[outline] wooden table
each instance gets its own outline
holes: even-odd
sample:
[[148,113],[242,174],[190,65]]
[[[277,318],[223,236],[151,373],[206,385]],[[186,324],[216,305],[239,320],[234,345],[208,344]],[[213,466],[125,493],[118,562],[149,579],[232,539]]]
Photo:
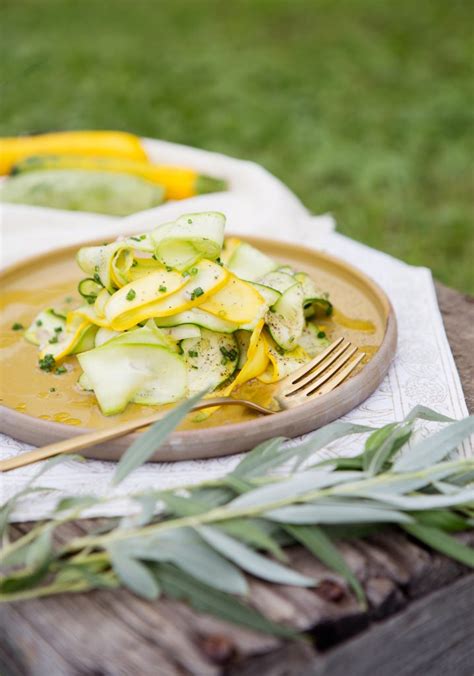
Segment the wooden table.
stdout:
[[[274,638],[258,635],[195,612],[184,604],[165,600],[150,604],[124,591],[68,595],[1,606],[0,614],[0,673],[4,676],[181,676],[185,674],[243,676],[295,676],[301,674],[323,676],[404,676],[413,675],[473,676],[474,667],[474,575],[461,566],[416,544],[403,535],[393,531],[367,540],[341,544],[342,551],[365,588],[370,604],[369,612],[362,612],[340,579],[298,547],[292,548],[290,555],[294,567],[318,579],[320,583],[314,590],[276,586],[250,580],[252,603],[269,617],[309,632],[314,642],[286,643]],[[474,300],[438,284],[437,292],[450,343],[460,372],[469,409],[474,409],[474,366],[472,358],[474,339]],[[67,526],[76,533],[84,532],[84,526],[79,523]],[[474,531],[460,536],[474,545]],[[23,523],[17,528],[24,533],[29,526]]]

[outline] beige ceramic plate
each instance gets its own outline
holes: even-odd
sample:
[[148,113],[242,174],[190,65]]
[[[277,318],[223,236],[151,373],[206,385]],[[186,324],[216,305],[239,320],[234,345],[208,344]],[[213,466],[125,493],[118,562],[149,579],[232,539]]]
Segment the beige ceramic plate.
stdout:
[[[222,456],[248,449],[267,438],[278,435],[292,437],[311,431],[343,415],[365,400],[379,385],[386,373],[396,348],[396,323],[394,313],[386,296],[376,284],[356,269],[330,255],[285,243],[249,237],[245,239],[277,260],[309,273],[323,290],[327,290],[335,307],[334,315],[330,319],[322,318],[317,322],[331,339],[344,335],[368,354],[364,364],[354,376],[330,393],[295,409],[267,417],[259,416],[239,407],[222,408],[205,422],[195,422],[192,415],[155,455],[154,460],[176,460]],[[106,418],[100,413],[93,395],[77,389],[76,382],[80,371],[75,357],[70,360],[74,368],[69,374],[59,376],[46,373],[37,368],[37,348],[24,340],[22,331],[13,331],[11,327],[16,321],[27,327],[38,311],[48,306],[69,308],[80,301],[75,288],[82,274],[75,262],[76,245],[22,261],[0,273],[1,298],[0,351],[0,401],[1,431],[19,440],[39,446],[76,435],[91,429],[108,426],[149,413],[149,406],[130,405],[122,415]],[[135,435],[130,435],[84,452],[89,457],[118,460]],[[252,382],[236,390],[236,396],[251,398],[265,405],[271,401],[272,393],[271,387]]]

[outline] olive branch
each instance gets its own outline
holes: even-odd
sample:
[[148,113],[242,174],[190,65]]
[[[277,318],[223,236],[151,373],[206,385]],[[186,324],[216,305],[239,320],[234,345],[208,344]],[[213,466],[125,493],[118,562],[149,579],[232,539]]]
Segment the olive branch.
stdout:
[[[456,422],[430,409],[418,405],[405,419],[376,429],[344,422],[334,422],[307,436],[301,444],[289,447],[285,437],[270,439],[249,452],[231,473],[200,484],[128,494],[136,512],[120,519],[107,519],[101,529],[58,543],[55,534],[60,525],[84,517],[89,508],[117,500],[90,495],[59,499],[52,516],[16,540],[11,540],[9,521],[18,503],[34,491],[49,490],[35,484],[41,475],[63,458],[47,461],[25,487],[0,508],[0,533],[3,541],[0,601],[10,601],[103,588],[125,587],[149,600],[165,596],[188,601],[194,608],[258,631],[284,636],[294,635],[291,630],[265,618],[249,605],[246,573],[275,584],[315,587],[318,581],[291,568],[284,548],[297,543],[345,580],[363,608],[366,603],[363,588],[337,547],[340,537],[364,537],[392,525],[426,545],[474,569],[474,550],[456,538],[455,533],[471,529],[474,523],[474,459],[450,459],[451,453],[474,432],[474,416]],[[175,408],[131,445],[117,466],[113,481],[115,486],[151,457],[197,401],[199,395]],[[337,439],[350,435],[366,435],[360,454],[321,461],[314,459],[315,453]],[[441,429],[419,441],[413,435],[418,420],[444,423]]]

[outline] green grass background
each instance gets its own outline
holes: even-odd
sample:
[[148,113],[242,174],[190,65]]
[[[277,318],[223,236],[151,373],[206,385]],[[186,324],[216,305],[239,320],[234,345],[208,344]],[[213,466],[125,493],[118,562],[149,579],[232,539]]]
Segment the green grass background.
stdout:
[[474,6],[470,0],[133,0],[1,0],[0,133],[4,135],[55,129],[116,128],[219,151],[259,162],[287,183],[313,212],[333,212],[340,231],[415,264],[431,266],[437,279],[465,291],[474,292],[472,187],[473,109],[472,49]]

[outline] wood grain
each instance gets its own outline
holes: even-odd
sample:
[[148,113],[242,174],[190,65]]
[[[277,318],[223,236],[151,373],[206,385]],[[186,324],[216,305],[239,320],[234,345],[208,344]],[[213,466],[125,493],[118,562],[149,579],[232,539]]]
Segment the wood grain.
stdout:
[[[340,543],[340,548],[348,564],[361,582],[369,600],[369,610],[363,613],[341,579],[298,547],[290,549],[291,564],[298,570],[317,579],[320,584],[313,590],[276,586],[251,579],[251,603],[272,618],[309,632],[312,643],[287,643],[238,628],[192,610],[184,604],[166,600],[148,604],[126,592],[97,592],[3,605],[0,609],[0,674],[7,676],[126,676],[133,674],[160,676],[296,676],[303,673],[321,676],[362,676],[382,673],[386,676],[451,676],[471,676],[474,662],[473,578],[464,567],[428,550],[399,532],[390,530],[362,541]],[[466,397],[472,411],[474,389],[469,333],[474,322],[472,301],[438,284],[437,290],[449,338],[459,369]],[[81,522],[68,525],[59,530],[60,538],[84,532],[91,523]],[[458,536],[474,546],[474,531]],[[28,531],[28,523],[17,525],[17,533]]]

